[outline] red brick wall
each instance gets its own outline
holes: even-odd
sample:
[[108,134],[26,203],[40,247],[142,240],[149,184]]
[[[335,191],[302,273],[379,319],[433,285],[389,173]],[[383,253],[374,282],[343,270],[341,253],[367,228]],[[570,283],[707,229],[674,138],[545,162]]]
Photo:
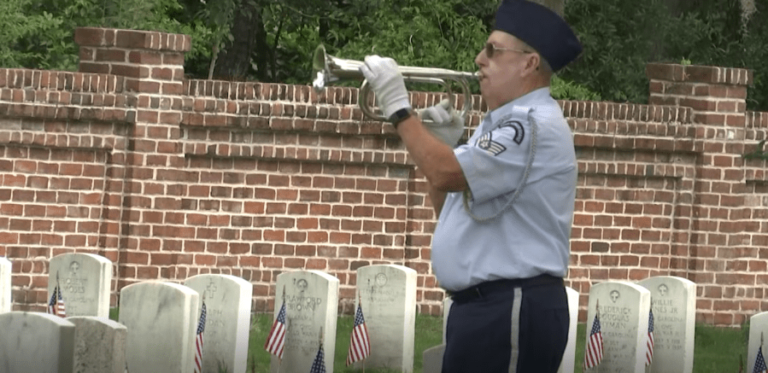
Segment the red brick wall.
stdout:
[[[431,273],[429,248],[435,219],[421,178],[389,125],[363,119],[357,104],[357,88],[330,88],[319,97],[307,86],[191,80],[183,79],[183,56],[190,47],[189,36],[150,32],[91,28],[78,30],[75,37],[81,48],[79,73],[0,69],[0,200],[0,252],[13,262],[14,309],[43,310],[48,259],[58,254],[75,251],[98,253],[115,262],[114,296],[124,285],[148,279],[179,281],[199,273],[228,273],[253,282],[255,312],[271,311],[276,275],[289,269],[319,269],[340,278],[342,312],[352,312],[356,268],[372,263],[397,263],[417,270],[419,312],[439,314],[443,296]],[[585,296],[591,284],[606,279],[635,280],[670,274],[688,278],[699,284],[698,319],[711,324],[733,325],[768,307],[762,300],[768,254],[768,179],[765,160],[742,160],[768,132],[768,113],[745,112],[746,85],[751,77],[746,70],[711,67],[650,64],[651,106],[595,102],[560,102],[574,132],[580,171],[568,283]],[[435,103],[440,95],[413,93],[417,108]],[[485,107],[476,95],[470,121],[476,126]]]

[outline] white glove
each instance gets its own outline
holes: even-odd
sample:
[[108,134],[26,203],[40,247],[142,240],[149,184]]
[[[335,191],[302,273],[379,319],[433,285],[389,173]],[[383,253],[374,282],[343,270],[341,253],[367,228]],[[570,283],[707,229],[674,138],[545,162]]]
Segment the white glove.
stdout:
[[359,68],[371,86],[376,96],[377,101],[386,118],[390,118],[394,113],[401,109],[411,109],[408,95],[402,75],[399,70],[396,62],[390,58],[383,58],[376,55],[365,57],[365,64]]
[[456,111],[452,109],[451,105],[448,99],[444,99],[437,105],[421,110],[417,110],[418,115],[424,126],[436,137],[449,146],[454,147],[462,136],[464,132],[464,120]]

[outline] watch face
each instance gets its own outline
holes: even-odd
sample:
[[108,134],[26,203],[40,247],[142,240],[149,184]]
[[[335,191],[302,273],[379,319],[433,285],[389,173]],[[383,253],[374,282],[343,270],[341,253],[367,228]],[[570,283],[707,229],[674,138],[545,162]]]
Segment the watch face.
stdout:
[[394,113],[390,119],[390,123],[391,122],[396,125],[397,124],[406,119],[410,116],[412,111],[408,109],[400,109]]

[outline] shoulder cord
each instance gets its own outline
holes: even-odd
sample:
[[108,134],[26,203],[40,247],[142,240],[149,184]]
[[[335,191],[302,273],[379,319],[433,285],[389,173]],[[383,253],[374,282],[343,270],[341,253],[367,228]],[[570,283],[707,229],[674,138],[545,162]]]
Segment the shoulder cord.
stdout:
[[[478,222],[484,222],[495,218],[510,207],[519,196],[522,191],[529,176],[535,154],[537,141],[537,124],[535,118],[529,113],[528,118],[531,125],[532,132],[531,137],[531,144],[523,176],[519,182],[517,187],[511,199],[497,212],[491,216],[485,217],[479,217],[472,213],[469,204],[470,192],[469,188],[465,189],[463,193],[463,203],[465,211],[469,214],[472,219]],[[498,123],[503,123],[513,115],[508,115],[501,119]]]

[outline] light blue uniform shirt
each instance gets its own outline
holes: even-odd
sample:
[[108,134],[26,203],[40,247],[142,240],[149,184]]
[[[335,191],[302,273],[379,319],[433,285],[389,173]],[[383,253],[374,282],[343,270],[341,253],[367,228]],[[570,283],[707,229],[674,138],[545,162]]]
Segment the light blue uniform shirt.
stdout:
[[[543,274],[565,277],[569,261],[569,241],[575,198],[577,167],[572,133],[557,102],[552,98],[548,87],[533,91],[488,113],[467,143],[454,150],[471,191],[468,204],[475,217],[484,218],[500,213],[494,218],[479,223],[467,213],[461,192],[447,194],[433,238],[432,257],[433,268],[440,285],[449,291],[458,291],[485,281],[528,278]],[[524,175],[531,145],[531,126],[529,115],[538,123],[535,153],[528,178],[517,198],[506,210],[501,210],[512,197]]]

